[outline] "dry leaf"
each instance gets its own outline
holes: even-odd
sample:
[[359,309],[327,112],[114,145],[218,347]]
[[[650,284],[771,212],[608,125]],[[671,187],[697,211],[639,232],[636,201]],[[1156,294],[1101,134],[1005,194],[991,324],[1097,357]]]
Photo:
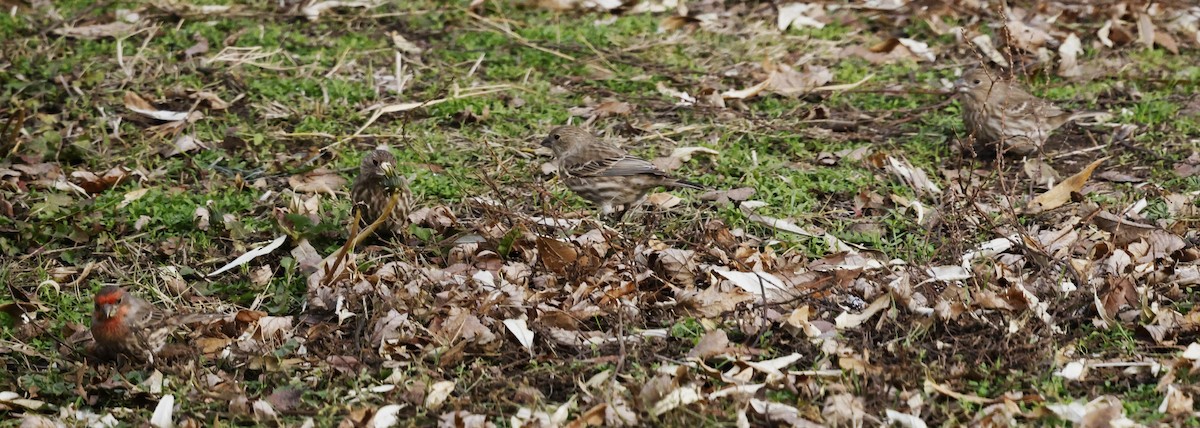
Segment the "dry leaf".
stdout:
[[708,332],[703,335],[698,342],[686,355],[689,358],[695,358],[703,360],[725,353],[729,345],[729,340],[725,331],[720,329],[716,329]]
[[316,21],[321,16],[319,15],[327,10],[340,7],[349,8],[367,8],[375,6],[375,3],[370,1],[355,1],[349,0],[345,1],[332,0],[320,2],[312,3],[302,8],[301,11],[309,21]]
[[209,45],[207,40],[203,35],[195,34],[192,39],[196,41],[196,43],[188,48],[183,53],[185,58],[189,59],[198,55],[206,53],[209,51]]
[[1060,59],[1057,74],[1063,77],[1076,77],[1082,75],[1082,70],[1078,62],[1078,56],[1084,53],[1080,39],[1072,32],[1059,47],[1059,51]]
[[566,272],[566,267],[574,264],[578,257],[578,253],[572,244],[551,238],[543,237],[538,237],[536,242],[539,258],[545,267],[556,273],[562,274]]
[[1054,40],[1052,36],[1044,30],[1030,26],[1021,21],[1011,20],[1006,25],[1013,44],[1017,47],[1028,52],[1037,52],[1039,48],[1045,47],[1049,41]]
[[767,64],[764,68],[768,68],[769,74],[766,90],[786,97],[796,97],[810,92],[814,89],[827,83],[833,79],[833,73],[825,66],[806,66],[805,72],[799,72],[784,64]]
[[136,29],[135,25],[124,22],[114,22],[110,23],[86,26],[58,28],[53,31],[56,34],[66,37],[91,40],[109,37],[115,37],[125,35],[131,33]]
[[122,180],[128,176],[130,171],[121,166],[116,166],[105,172],[103,176],[97,176],[96,174],[83,170],[75,171],[70,176],[78,183],[79,187],[88,193],[93,195],[104,191],[119,184]]
[[789,28],[811,27],[820,29],[826,25],[818,19],[824,18],[825,14],[822,3],[790,3],[789,4],[778,6],[777,28],[781,31],[787,30]]
[[[169,122],[175,122],[192,120],[192,115],[188,112],[178,112],[162,110],[155,107],[139,95],[131,91],[127,91],[124,96],[124,103],[125,107],[132,111],[157,120]],[[198,114],[200,112],[191,112]]]
[[1078,173],[1068,178],[1051,189],[1033,199],[1023,212],[1030,214],[1034,214],[1057,208],[1071,200],[1071,193],[1076,193],[1082,190],[1084,185],[1098,166],[1108,158],[1106,157],[1094,161]]
[[1138,43],[1144,46],[1148,49],[1153,47],[1156,29],[1148,14],[1140,14],[1137,22],[1138,36]]
[[334,194],[334,189],[339,189],[345,186],[348,181],[333,171],[322,167],[306,173],[290,176],[288,179],[289,184],[296,192],[307,193],[323,193]]
[[652,162],[655,166],[664,171],[668,172],[678,168],[690,160],[692,156],[698,153],[715,156],[720,154],[718,151],[704,147],[680,147],[673,150],[669,156],[656,158]]
[[171,146],[160,149],[159,154],[165,157],[171,157],[175,155],[200,149],[210,149],[207,145],[189,134],[185,134],[180,136],[174,140]]
[[981,34],[971,39],[971,44],[985,57],[1000,66],[1005,67],[1009,66],[1008,62],[1005,58],[995,47],[990,37],[985,34]]

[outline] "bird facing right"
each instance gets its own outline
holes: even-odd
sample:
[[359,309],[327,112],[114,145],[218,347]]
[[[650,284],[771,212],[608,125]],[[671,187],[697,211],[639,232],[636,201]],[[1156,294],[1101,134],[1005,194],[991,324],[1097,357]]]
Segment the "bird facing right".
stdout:
[[557,158],[558,174],[566,186],[585,199],[600,207],[602,215],[615,214],[617,219],[621,218],[627,210],[640,201],[651,190],[658,187],[704,189],[701,185],[672,177],[650,162],[632,155],[621,148],[601,140],[582,128],[567,125],[556,127],[542,140],[541,145],[550,148]]
[[1001,149],[1017,155],[1030,155],[1043,147],[1052,132],[1066,123],[1079,119],[1106,114],[1102,112],[1083,112],[1073,113],[1065,112],[1051,103],[1030,94],[1017,84],[989,75],[984,69],[974,69],[965,73],[956,83],[957,91],[962,94],[963,118],[967,130],[979,143],[998,144]]
[[399,193],[399,198],[391,215],[380,230],[386,230],[392,233],[402,233],[407,227],[407,219],[412,202],[412,195],[405,178],[395,168],[396,158],[388,150],[375,150],[365,155],[360,164],[360,170],[352,185],[351,196],[355,210],[361,212],[361,222],[363,226],[373,223],[382,215],[393,194]]

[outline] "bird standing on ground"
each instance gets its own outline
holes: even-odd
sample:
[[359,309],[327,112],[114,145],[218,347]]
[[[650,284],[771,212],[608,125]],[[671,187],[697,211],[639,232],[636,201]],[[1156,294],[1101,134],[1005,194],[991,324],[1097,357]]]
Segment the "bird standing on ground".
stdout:
[[90,330],[99,356],[111,359],[121,355],[140,361],[145,361],[153,365],[155,356],[162,350],[171,334],[183,325],[223,317],[221,314],[169,314],[155,307],[148,302],[127,292],[124,288],[116,286],[105,286],[94,298],[95,305]]
[[379,228],[398,235],[407,229],[407,219],[412,203],[412,196],[406,180],[395,168],[396,158],[387,150],[374,150],[366,155],[361,162],[359,173],[352,185],[351,195],[355,210],[359,211],[363,227],[373,223],[381,216],[394,194],[399,193],[399,199],[387,222]]
[[698,184],[674,178],[648,161],[629,154],[625,150],[601,140],[583,129],[573,126],[562,126],[554,128],[542,141],[540,145],[550,148],[557,158],[558,174],[567,187],[585,199],[599,206],[603,215],[614,214],[619,220],[626,211],[638,202],[651,190],[658,187],[705,189]]
[[1105,112],[1065,112],[1051,103],[1030,94],[1017,84],[991,76],[984,69],[974,69],[965,73],[956,83],[957,91],[963,94],[963,119],[968,132],[975,137],[976,141],[985,144],[999,144],[999,148],[1017,155],[1027,155],[1038,151],[1045,143],[1052,132],[1066,123],[1079,119],[1106,114]]

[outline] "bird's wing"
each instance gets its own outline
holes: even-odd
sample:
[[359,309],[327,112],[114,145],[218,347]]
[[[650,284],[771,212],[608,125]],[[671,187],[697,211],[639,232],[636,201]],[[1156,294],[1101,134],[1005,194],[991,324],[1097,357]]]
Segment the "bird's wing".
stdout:
[[143,315],[144,317],[141,321],[143,325],[151,328],[168,324],[171,317],[168,316],[166,312],[157,309],[149,306]]
[[649,174],[654,175],[664,175],[666,174],[650,162],[634,156],[626,155],[616,160],[600,175],[609,176],[623,176]]
[[642,175],[646,174],[662,176],[666,174],[647,160],[625,154],[615,156],[593,159],[587,161],[565,166],[569,174],[578,177],[602,177],[625,176]]
[[1014,89],[1009,91],[1005,104],[1005,112],[1010,117],[1033,117],[1042,118],[1059,116],[1065,113],[1060,109],[1051,103],[1036,97],[1022,90]]
[[578,153],[563,159],[560,165],[569,175],[579,177],[626,176],[646,174],[665,175],[662,171],[649,162],[632,155],[617,147],[606,144],[595,144]]

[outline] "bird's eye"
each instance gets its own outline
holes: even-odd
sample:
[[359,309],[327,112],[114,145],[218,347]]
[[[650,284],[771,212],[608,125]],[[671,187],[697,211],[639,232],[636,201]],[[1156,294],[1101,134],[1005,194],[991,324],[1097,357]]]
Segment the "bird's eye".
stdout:
[[553,134],[552,137],[555,141],[560,140],[560,135],[558,134]]
[[977,85],[981,83],[981,80],[977,79],[975,79],[972,83]]

